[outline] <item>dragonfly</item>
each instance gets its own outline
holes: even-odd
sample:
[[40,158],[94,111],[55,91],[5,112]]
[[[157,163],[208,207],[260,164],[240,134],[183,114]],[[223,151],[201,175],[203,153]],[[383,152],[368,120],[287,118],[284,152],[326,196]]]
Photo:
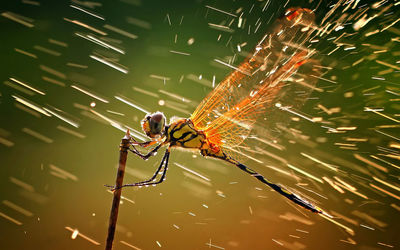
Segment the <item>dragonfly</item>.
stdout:
[[[173,117],[168,125],[165,115],[159,111],[146,115],[141,124],[143,130],[150,140],[142,143],[132,139],[129,150],[144,160],[154,156],[161,147],[167,146],[159,166],[153,176],[149,180],[129,184],[125,184],[119,187],[107,186],[115,190],[124,187],[139,187],[159,184],[165,180],[171,149],[178,148],[197,150],[204,156],[220,159],[238,168],[274,190],[299,206],[316,213],[323,213],[322,209],[282,186],[274,183],[242,163],[234,157],[234,148],[242,144],[256,127],[266,127],[274,121],[269,118],[279,111],[289,110],[294,107],[300,107],[306,98],[305,91],[295,91],[301,89],[312,90],[316,77],[309,77],[310,73],[318,76],[318,61],[312,58],[316,51],[309,48],[307,42],[315,29],[313,11],[303,8],[291,8],[286,11],[283,17],[276,21],[271,32],[264,36],[257,45],[253,53],[206,96],[189,118],[179,118]],[[137,147],[145,148],[153,146],[146,154],[140,152]],[[290,107],[284,103],[291,103]],[[162,175],[158,180],[157,175]]]

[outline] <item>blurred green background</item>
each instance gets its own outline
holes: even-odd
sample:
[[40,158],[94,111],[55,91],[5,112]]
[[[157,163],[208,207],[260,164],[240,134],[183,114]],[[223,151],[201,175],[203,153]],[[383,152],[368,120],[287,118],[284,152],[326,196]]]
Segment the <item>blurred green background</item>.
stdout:
[[[20,225],[0,217],[0,249],[104,249],[112,196],[103,185],[114,183],[118,158],[118,148],[123,132],[98,119],[88,111],[92,102],[96,102],[95,111],[141,132],[140,121],[146,114],[115,99],[116,95],[125,97],[149,111],[162,111],[169,118],[175,115],[187,118],[202,99],[212,90],[211,83],[214,76],[217,84],[232,70],[216,63],[213,59],[228,61],[237,52],[237,45],[246,43],[242,50],[250,52],[275,20],[290,6],[316,8],[317,24],[332,7],[332,2],[294,1],[151,1],[132,0],[110,1],[1,1],[1,34],[0,48],[2,59],[0,93],[1,124],[0,213],[20,221]],[[114,249],[133,249],[122,241],[141,249],[161,249],[203,249],[207,248],[244,249],[354,249],[379,249],[388,247],[378,242],[398,247],[399,217],[399,201],[368,186],[374,175],[398,187],[399,177],[398,158],[383,158],[389,163],[375,162],[389,169],[386,173],[355,159],[354,154],[368,156],[388,152],[382,149],[399,140],[398,123],[373,113],[364,111],[364,107],[384,108],[384,113],[398,120],[399,106],[389,91],[399,94],[398,69],[379,75],[388,68],[375,63],[376,59],[394,63],[399,61],[398,42],[391,40],[399,35],[397,27],[370,37],[364,35],[398,19],[398,5],[394,5],[357,34],[345,38],[349,44],[355,44],[356,50],[347,51],[342,49],[327,56],[335,47],[330,40],[321,41],[318,48],[323,59],[332,69],[325,77],[336,83],[324,81],[320,83],[325,92],[313,93],[302,111],[312,117],[323,117],[327,124],[316,124],[301,120],[290,125],[300,131],[306,138],[287,133],[280,141],[287,149],[282,152],[266,145],[266,149],[318,177],[336,175],[357,187],[359,192],[368,196],[368,201],[348,191],[341,195],[327,183],[321,184],[296,173],[308,190],[314,190],[323,197],[298,187],[294,179],[263,165],[294,172],[283,163],[265,155],[255,155],[266,164],[247,161],[248,165],[273,180],[299,190],[317,201],[329,212],[336,211],[335,220],[354,229],[354,236],[319,216],[294,208],[278,195],[238,170],[220,161],[202,158],[198,153],[173,150],[167,180],[159,186],[141,189],[124,189],[122,195],[127,198],[121,204]],[[161,159],[160,154],[145,162],[129,154],[125,182],[135,182],[150,177]],[[25,98],[79,123],[78,129],[56,118],[23,109],[11,95]],[[46,95],[25,93],[10,86],[11,78],[15,78],[44,91]],[[124,74],[92,59],[89,55],[101,55],[126,67],[130,73]],[[79,37],[76,33],[97,36],[126,52],[122,54]],[[330,172],[319,164],[302,156],[301,151],[340,168],[339,174]],[[25,21],[34,25],[30,28],[6,18],[4,14],[10,12],[30,18]],[[75,90],[71,85],[80,86],[105,98],[110,103],[104,103]],[[102,245],[96,245],[78,236],[74,241],[67,227],[77,230]],[[205,183],[173,163],[178,163],[211,179]],[[207,5],[239,16],[243,12],[244,28],[237,28],[237,18],[211,9]],[[228,25],[233,20],[233,33],[210,28],[209,23]],[[357,130],[333,134],[327,127],[356,126]],[[367,142],[356,142],[357,146],[341,147],[339,143],[349,143],[345,138],[367,138]],[[79,21],[106,33],[106,37],[64,19]],[[340,107],[340,112],[329,116],[318,108],[319,103],[329,108]],[[107,29],[106,24],[136,35],[134,39]],[[333,36],[356,33],[348,22],[343,29]],[[52,140],[45,142],[25,133],[33,130]],[[79,11],[71,5],[99,14],[104,20]],[[362,45],[367,43],[387,48],[386,53],[373,53],[380,48]],[[190,102],[182,102],[164,93],[171,93],[187,98]],[[15,210],[10,202],[30,212],[24,214]],[[232,64],[237,66],[243,58],[238,55]],[[17,52],[22,50],[34,54],[36,58]],[[47,72],[46,67],[59,72],[58,76]],[[149,95],[138,92],[137,88],[154,93]],[[397,147],[388,153],[399,156]],[[360,6],[371,5],[370,1],[361,1]],[[262,22],[255,34],[254,23]],[[398,195],[398,191],[376,184]],[[175,54],[170,50],[191,54],[187,55]],[[74,131],[79,135],[67,133],[64,128]],[[360,64],[353,65],[359,58],[364,58]],[[57,85],[44,79],[56,79]],[[384,81],[373,79],[384,76]],[[377,128],[383,125],[391,125],[387,128]],[[156,76],[166,77],[165,81]]]

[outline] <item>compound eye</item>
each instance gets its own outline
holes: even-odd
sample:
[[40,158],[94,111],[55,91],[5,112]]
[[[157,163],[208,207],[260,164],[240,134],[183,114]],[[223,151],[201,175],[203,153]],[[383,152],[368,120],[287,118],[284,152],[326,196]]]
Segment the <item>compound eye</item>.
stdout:
[[157,112],[150,115],[146,115],[144,119],[142,121],[142,127],[147,136],[154,138],[161,135],[163,132],[165,124],[165,117],[161,112]]
[[150,129],[152,134],[156,135],[161,134],[162,130],[164,129],[165,123],[165,118],[163,114],[159,113],[156,113],[152,115],[149,122],[150,124]]
[[155,134],[160,134],[162,127],[161,128],[161,123],[153,121],[151,121],[150,124],[150,130],[152,134],[157,135]]

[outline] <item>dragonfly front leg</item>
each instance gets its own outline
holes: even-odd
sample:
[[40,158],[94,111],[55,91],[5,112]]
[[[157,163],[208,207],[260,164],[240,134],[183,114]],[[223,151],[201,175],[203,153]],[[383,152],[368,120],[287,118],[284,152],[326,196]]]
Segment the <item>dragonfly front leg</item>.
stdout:
[[146,147],[150,146],[158,142],[156,141],[150,141],[142,142],[138,142],[133,138],[131,138],[131,142],[132,140],[131,145],[133,146],[138,145],[136,146]]

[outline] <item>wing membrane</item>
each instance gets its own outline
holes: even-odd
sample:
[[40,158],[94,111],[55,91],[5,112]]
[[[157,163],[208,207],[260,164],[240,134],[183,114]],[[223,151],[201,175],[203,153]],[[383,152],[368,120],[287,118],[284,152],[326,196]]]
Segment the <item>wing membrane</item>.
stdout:
[[257,46],[255,52],[233,72],[224,79],[202,102],[190,118],[196,127],[205,132],[209,141],[223,147],[230,148],[240,145],[248,136],[258,120],[261,127],[267,128],[279,120],[273,109],[279,104],[297,108],[301,106],[314,86],[316,78],[310,77],[311,72],[319,70],[314,66],[319,64],[313,57],[316,52],[308,47],[308,42],[314,30],[314,15],[309,9],[290,9],[285,16],[275,22],[272,32],[264,36]]

